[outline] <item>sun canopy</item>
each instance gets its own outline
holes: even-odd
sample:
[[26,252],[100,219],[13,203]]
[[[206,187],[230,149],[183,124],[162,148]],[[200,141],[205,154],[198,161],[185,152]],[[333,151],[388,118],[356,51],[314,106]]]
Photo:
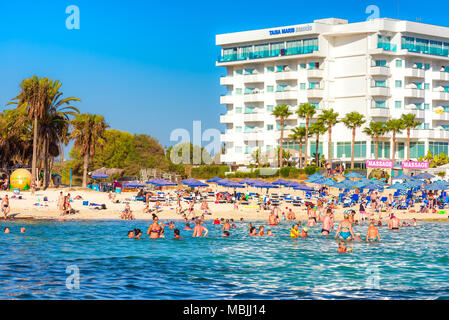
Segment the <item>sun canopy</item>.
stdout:
[[109,175],[106,174],[101,172],[98,172],[94,174],[93,173],[92,178],[97,179],[104,179],[109,178]]
[[419,175],[414,176],[414,178],[419,179],[425,180],[434,178],[435,176],[429,173],[425,172],[421,173],[417,174]]
[[137,181],[131,181],[124,185],[125,188],[142,188],[146,186],[142,184]]
[[359,174],[353,171],[345,175],[344,176],[344,177],[349,178],[364,178],[365,176]]

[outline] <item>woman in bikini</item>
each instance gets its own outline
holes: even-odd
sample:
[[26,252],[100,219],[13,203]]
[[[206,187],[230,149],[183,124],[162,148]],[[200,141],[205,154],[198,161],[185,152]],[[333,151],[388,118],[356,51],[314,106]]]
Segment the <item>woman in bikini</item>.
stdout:
[[349,220],[349,216],[346,212],[344,215],[344,219],[339,225],[336,234],[335,239],[340,238],[341,240],[345,240],[349,241],[354,239],[354,235],[352,227],[352,225]]
[[148,236],[149,234],[150,238],[159,238],[161,234],[163,231],[163,229],[161,225],[159,225],[159,220],[156,216],[153,221],[153,222],[148,229],[147,234]]

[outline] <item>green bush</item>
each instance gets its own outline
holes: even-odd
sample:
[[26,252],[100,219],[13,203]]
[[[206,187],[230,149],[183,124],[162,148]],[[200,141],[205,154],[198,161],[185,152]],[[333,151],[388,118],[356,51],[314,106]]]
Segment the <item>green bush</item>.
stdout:
[[203,166],[193,167],[191,170],[191,175],[193,178],[202,179],[209,179],[216,176],[223,178],[225,177],[225,173],[229,171],[229,167],[228,166],[207,165]]
[[305,174],[309,175],[313,175],[315,172],[316,174],[317,168],[316,166],[308,166],[303,170],[305,170]]
[[280,173],[281,177],[285,178],[289,177],[289,174],[292,168],[292,167],[285,166],[287,167],[283,167],[280,169]]

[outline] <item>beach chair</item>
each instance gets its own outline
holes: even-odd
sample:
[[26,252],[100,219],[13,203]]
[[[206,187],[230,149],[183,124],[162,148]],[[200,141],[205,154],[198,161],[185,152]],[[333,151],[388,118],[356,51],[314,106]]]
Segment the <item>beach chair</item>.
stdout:
[[343,203],[345,199],[345,194],[343,193],[339,193],[338,198],[338,202],[336,203]]
[[400,193],[399,194],[399,190],[396,190],[393,195],[393,197],[398,197]]
[[307,199],[311,199],[312,197],[312,193],[309,191],[307,191],[305,195],[306,200]]
[[351,200],[352,204],[355,204],[359,202],[359,194],[352,194],[351,196]]
[[342,205],[344,208],[349,207],[353,206],[352,205],[352,200],[347,198],[343,200],[343,204]]

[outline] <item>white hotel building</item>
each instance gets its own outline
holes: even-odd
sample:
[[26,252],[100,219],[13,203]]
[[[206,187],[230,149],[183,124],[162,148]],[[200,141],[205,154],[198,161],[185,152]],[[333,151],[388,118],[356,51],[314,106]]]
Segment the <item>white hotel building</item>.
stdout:
[[[414,22],[384,18],[349,24],[347,20],[329,18],[306,24],[217,35],[215,43],[221,47],[221,55],[216,64],[226,68],[226,76],[220,77],[220,84],[226,87],[227,93],[220,98],[220,103],[226,106],[226,112],[220,116],[220,122],[227,127],[220,138],[226,149],[220,161],[228,164],[247,165],[251,160],[251,152],[260,147],[263,152],[272,150],[279,145],[280,125],[270,113],[277,104],[287,104],[294,113],[300,104],[309,102],[317,107],[316,119],[321,110],[332,108],[342,116],[355,110],[365,115],[367,121],[386,121],[392,118],[398,118],[404,113],[413,113],[422,124],[411,132],[411,158],[415,159],[431,150],[433,154],[448,153],[449,131],[449,28]],[[340,122],[333,129],[332,141],[334,162],[349,162],[351,155],[351,131]],[[355,156],[356,163],[363,165],[365,159],[374,159],[375,143],[359,128],[356,135]],[[383,137],[379,146],[379,159],[391,159],[391,137]],[[396,159],[400,160],[406,157],[406,130],[397,136]],[[292,128],[305,125],[305,121],[294,114],[286,120],[284,137],[288,136]],[[319,152],[327,157],[327,133],[320,139]],[[315,137],[310,137],[309,156],[315,152]],[[287,141],[286,147],[299,150],[299,146]]]

